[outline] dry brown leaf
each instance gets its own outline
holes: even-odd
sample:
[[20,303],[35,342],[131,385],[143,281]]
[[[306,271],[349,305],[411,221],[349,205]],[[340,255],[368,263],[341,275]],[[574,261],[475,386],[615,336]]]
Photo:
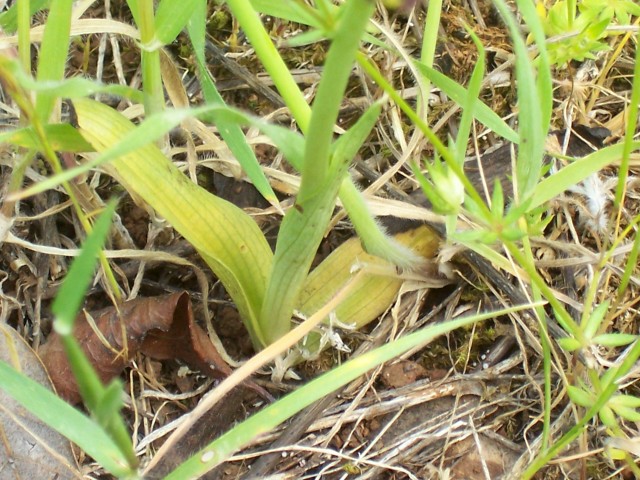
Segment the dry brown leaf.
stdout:
[[[101,334],[96,333],[82,312],[76,320],[73,333],[104,383],[118,376],[138,351],[156,359],[178,359],[199,370],[210,377],[218,379],[228,376],[231,370],[221,357],[202,328],[195,323],[190,300],[186,291],[164,296],[136,299],[122,304],[118,309],[110,307],[90,315]],[[64,351],[61,338],[54,332],[46,345],[40,349],[40,356],[48,371],[59,395],[71,403],[77,403],[81,400],[76,382]],[[126,332],[126,346],[122,334]]]

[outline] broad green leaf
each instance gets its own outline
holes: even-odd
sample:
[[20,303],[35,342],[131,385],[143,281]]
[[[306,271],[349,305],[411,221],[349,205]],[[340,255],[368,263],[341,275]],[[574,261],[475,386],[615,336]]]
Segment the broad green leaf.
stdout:
[[[220,134],[232,152],[255,187],[267,201],[273,205],[278,205],[278,200],[263,172],[253,151],[247,142],[239,124],[227,121],[223,118],[215,118],[215,115],[204,115],[203,120],[215,123]],[[210,105],[225,106],[225,102],[219,93],[208,69],[204,53],[205,49],[204,43],[206,31],[205,27],[206,13],[206,2],[200,2],[196,4],[188,24],[189,37],[192,43],[198,69],[198,76],[205,100]]]
[[[394,266],[383,260],[366,252],[358,238],[351,238],[338,247],[317,267],[306,278],[296,309],[308,317],[317,311],[325,304],[355,275],[354,268],[360,266],[367,274],[359,278],[361,285],[352,289],[352,293],[336,308],[335,313],[338,320],[344,324],[353,325],[355,329],[359,329],[375,319],[386,310],[396,297],[397,293],[403,282],[396,274]],[[417,257],[417,261],[434,258],[441,242],[437,234],[425,225],[418,228],[401,233],[392,238],[394,242],[411,251]]]
[[192,182],[179,171],[146,136],[154,131],[147,129],[140,131],[144,124],[137,128],[114,109],[86,98],[74,101],[80,132],[98,152],[117,151],[124,139],[132,139],[142,146],[133,151],[129,146],[116,158],[113,154],[110,169],[126,188],[146,201],[195,247],[221,281],[235,302],[256,347],[265,345],[264,334],[258,324],[257,316],[264,300],[265,287],[272,259],[272,252],[265,238],[253,219],[236,206],[209,193]]
[[161,45],[167,45],[174,41],[178,35],[186,25],[188,21],[192,16],[194,12],[202,10],[197,7],[204,4],[205,8],[205,15],[201,18],[205,21],[206,11],[206,3],[201,0],[161,0],[157,6],[155,22],[155,26],[156,32],[155,36]]
[[[477,120],[497,134],[509,141],[517,144],[519,140],[518,134],[490,108],[479,99],[476,99],[474,106],[474,115]],[[416,61],[415,64],[418,70],[432,83],[456,103],[463,105],[468,94],[465,88],[441,73],[429,67],[423,63]]]
[[217,118],[221,118],[226,122],[254,126],[260,129],[270,136],[286,156],[300,158],[299,162],[301,164],[300,147],[303,143],[302,137],[298,133],[279,126],[273,125],[229,107],[212,105],[197,108],[185,109],[170,109],[151,115],[138,126],[135,131],[130,130],[111,147],[103,151],[96,157],[80,166],[66,170],[54,176],[48,178],[23,191],[17,198],[23,198],[49,189],[112,160],[119,156],[125,155],[158,139],[189,117],[197,117],[214,111]]
[[10,366],[4,362],[0,362],[0,387],[42,421],[78,445],[107,471],[116,476],[122,478],[134,475],[134,471],[129,465],[126,457],[98,424],[87,417],[41,385],[16,371]]

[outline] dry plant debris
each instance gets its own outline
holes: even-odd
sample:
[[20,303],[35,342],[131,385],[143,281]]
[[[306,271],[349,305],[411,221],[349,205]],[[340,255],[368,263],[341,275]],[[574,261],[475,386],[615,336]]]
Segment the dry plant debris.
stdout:
[[[277,473],[284,478],[516,478],[538,445],[541,428],[542,391],[541,351],[538,328],[523,316],[502,318],[450,336],[378,370],[294,418],[289,425],[262,438],[214,472],[210,478],[258,478]],[[13,213],[14,232],[0,248],[0,322],[10,324],[37,349],[50,334],[51,323],[47,308],[79,242],[81,229],[64,196],[56,189],[21,202]],[[133,199],[124,198],[112,234],[112,263],[123,289],[131,299],[185,290],[204,304],[195,317],[206,318],[211,311],[214,327],[231,357],[240,359],[251,354],[246,335],[228,299],[189,246],[181,242],[172,229]],[[536,244],[540,272],[577,317],[581,312],[584,296],[605,245],[611,245],[616,239],[608,228],[617,172],[614,166],[554,201],[556,218]],[[510,302],[503,284],[461,262],[452,264],[459,283],[437,291],[408,283],[376,326],[365,332],[340,332],[354,356],[428,323]],[[630,43],[613,55],[605,51],[595,59],[556,72],[554,123],[560,132],[570,132],[573,124],[609,129],[605,143],[617,142],[623,135],[633,53]],[[131,398],[131,423],[140,456],[147,461],[186,411],[190,411],[211,383],[175,364],[136,354],[130,343],[128,355],[115,367],[118,372],[132,358],[133,364],[126,377]],[[489,3],[470,1],[474,16],[459,2],[445,2],[439,67],[464,84],[475,61],[469,54],[471,42],[460,26],[469,23],[492,54],[482,99],[506,119],[516,107],[510,67],[508,37]],[[355,172],[376,203],[376,213],[423,219],[424,212],[406,199],[416,186],[406,165],[407,159],[432,153],[428,143],[406,134],[409,127],[395,110],[389,110],[360,157],[357,172],[368,171],[377,181]],[[208,127],[196,123],[172,133],[171,156],[194,182],[223,194],[230,191],[233,199],[252,213],[265,232],[278,229],[278,213],[273,207],[247,200],[253,194],[233,157]],[[289,118],[269,85],[224,9],[219,9],[214,41],[228,50],[225,62],[215,62],[213,70],[223,84],[227,101],[287,124]],[[116,35],[80,36],[69,62],[70,74],[85,74],[110,82],[138,85],[138,60],[129,42]],[[543,478],[601,478],[623,474],[601,456],[601,432],[596,425],[585,431],[578,444],[547,467]],[[563,393],[559,375],[579,375],[580,360],[558,351],[554,357],[553,432],[565,432],[577,420]],[[379,13],[385,41],[399,43],[411,51],[418,44],[425,13],[418,7],[401,14]],[[260,135],[248,131],[274,187],[285,196],[296,190],[296,179]],[[368,53],[407,99],[417,94],[405,61],[385,50],[370,46]],[[291,65],[312,98],[322,58],[322,43],[305,48],[289,48]],[[634,274],[625,295],[617,300],[609,330],[636,334],[639,279]],[[118,186],[97,171],[76,183],[88,210],[98,209]],[[606,265],[595,303],[614,297],[629,250],[622,244]],[[428,118],[442,136],[455,130],[458,107],[436,91]],[[343,108],[343,121],[348,124],[373,92],[373,87],[355,75]],[[640,211],[640,181],[632,169],[619,228],[625,228]],[[296,369],[305,380],[332,366],[350,354],[328,350],[318,359]],[[188,49],[177,45],[167,61],[184,79],[193,78]],[[337,212],[334,230],[327,237],[319,255],[326,255],[350,234],[349,226]],[[615,363],[625,350],[591,351],[588,361],[603,365]],[[469,153],[483,152],[497,141],[490,133],[478,132]],[[111,303],[97,284],[87,301],[87,310],[99,309]],[[283,37],[300,27],[270,18],[272,33]],[[3,148],[0,158],[0,179],[8,178],[12,154]],[[276,385],[266,380],[260,383],[274,395],[297,386],[294,381]],[[36,161],[26,175],[34,182],[50,172]],[[4,97],[1,112],[7,124],[15,121],[15,112]],[[108,16],[118,16],[122,10],[117,1],[105,4]],[[638,394],[637,378],[629,376],[625,389]],[[197,86],[188,89],[191,103],[200,101]],[[186,302],[183,292],[167,296],[173,303]],[[640,436],[635,424],[624,425],[630,437]],[[189,324],[201,340],[204,330],[195,323]],[[201,367],[185,354],[171,356]],[[219,419],[203,427],[218,432]],[[216,358],[213,363],[224,373],[226,364]],[[404,199],[404,210],[388,198]],[[522,288],[516,280],[509,280],[512,289]],[[389,228],[404,228],[393,219]],[[568,144],[562,134],[558,140],[561,147]],[[227,188],[228,178],[234,178],[234,188]],[[228,65],[242,66],[227,74]],[[92,13],[103,17],[102,6]]]

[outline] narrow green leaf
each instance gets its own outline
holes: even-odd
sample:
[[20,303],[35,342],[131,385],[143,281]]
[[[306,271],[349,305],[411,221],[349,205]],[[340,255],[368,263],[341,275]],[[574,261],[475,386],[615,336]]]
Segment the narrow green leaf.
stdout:
[[371,213],[362,194],[353,183],[350,176],[346,175],[340,187],[339,196],[359,237],[366,252],[384,259],[400,267],[410,269],[418,268],[424,260],[409,248],[401,244],[387,234]]
[[52,188],[64,182],[89,171],[116,158],[127,154],[150,143],[154,142],[190,116],[197,117],[212,112],[218,117],[229,123],[235,123],[239,125],[252,125],[262,130],[268,135],[273,135],[273,139],[284,154],[299,158],[300,147],[303,143],[302,137],[298,133],[285,128],[269,124],[260,119],[252,117],[230,107],[213,105],[187,109],[168,109],[156,114],[151,115],[135,129],[127,130],[119,140],[96,157],[80,166],[66,170],[54,176],[48,178],[23,191],[19,198],[26,197]]
[[[93,413],[99,404],[99,400],[103,394],[104,386],[78,343],[71,334],[57,332],[60,333],[65,353],[69,361],[73,375],[77,382],[79,391],[83,401],[88,410]],[[100,424],[104,427],[104,423]]]
[[[473,109],[477,120],[497,134],[509,141],[517,144],[519,140],[518,134],[501,118],[490,108],[479,99],[476,99]],[[416,61],[415,64],[418,70],[434,84],[438,88],[444,92],[447,96],[460,105],[464,104],[468,94],[465,88],[441,73],[429,67],[423,63]]]
[[[613,163],[620,159],[625,145],[620,144],[616,144],[601,149],[593,153],[574,161],[556,173],[542,180],[535,188],[532,196],[530,208],[535,208],[542,205],[573,186],[578,184],[592,174]],[[640,142],[632,142],[632,151],[640,149]]]
[[581,344],[576,338],[570,337],[563,338],[559,338],[555,340],[563,350],[567,352],[573,352],[581,348]]
[[92,412],[99,424],[107,427],[111,425],[113,421],[113,419],[118,417],[123,406],[122,394],[123,390],[123,382],[119,379],[115,379],[106,386],[102,388],[101,396]]
[[80,77],[75,77],[67,79],[46,80],[36,80],[24,71],[19,61],[15,59],[5,58],[3,62],[3,67],[9,70],[23,88],[42,94],[46,94],[62,98],[78,98],[100,93],[110,94],[127,98],[135,102],[141,102],[143,98],[142,92],[125,85],[111,84],[105,84]]
[[[64,75],[68,51],[71,15],[73,0],[51,0],[51,6],[45,27],[39,57],[37,79],[41,81],[57,81],[62,79]],[[56,99],[58,95],[53,92],[41,92],[36,98],[36,113],[42,124],[48,123]]]
[[640,398],[633,395],[622,394],[614,396],[610,401],[608,405],[621,405],[630,408],[640,408]]
[[[524,200],[529,196],[540,179],[544,153],[544,144],[549,125],[543,127],[542,122],[543,118],[542,111],[547,109],[542,106],[542,102],[552,102],[551,98],[540,98],[536,81],[536,73],[531,61],[519,26],[514,17],[513,13],[504,0],[495,0],[495,4],[508,28],[513,42],[515,58],[518,95],[519,123],[519,148],[515,176],[519,200]],[[522,2],[517,3],[522,7]]]
[[[204,114],[203,120],[215,123],[221,136],[228,146],[255,187],[267,201],[273,205],[278,205],[278,200],[263,172],[253,151],[248,144],[240,126],[236,123],[227,121],[223,118]],[[227,106],[219,93],[208,69],[204,53],[205,49],[206,21],[206,2],[197,2],[188,24],[189,37],[192,43],[198,69],[198,76],[206,103],[210,105]]]
[[375,126],[382,111],[382,103],[379,101],[370,105],[367,109],[350,128],[333,143],[332,147],[331,161],[334,168],[343,169],[345,162],[351,163],[354,158],[368,137]]
[[275,2],[272,0],[251,0],[251,4],[256,11],[274,17],[320,29],[322,26],[319,20],[320,15],[316,10],[304,3],[293,1],[279,1]]
[[201,450],[168,475],[164,480],[174,480],[198,477],[209,471],[227,458],[256,436],[269,431],[310,404],[358,377],[376,366],[397,356],[418,345],[423,345],[441,335],[475,322],[494,317],[496,312],[464,318],[432,326],[401,338],[358,357],[350,360],[300,388],[246,420]]
[[[79,152],[89,152],[94,149],[70,124],[47,124],[43,128],[50,145],[54,151]],[[32,126],[19,129],[10,131],[0,134],[0,143],[9,143],[21,147],[42,151],[42,145]]]
[[126,0],[130,10],[134,19],[135,24],[139,27],[140,25],[140,15],[139,0]]
[[584,322],[583,332],[586,339],[591,340],[592,338],[597,332],[604,319],[606,313],[611,303],[607,300],[598,305],[590,314],[587,314],[586,319],[583,320]]
[[68,404],[50,391],[31,379],[17,372],[10,366],[4,362],[0,362],[0,387],[42,421],[78,445],[107,471],[120,478],[131,476],[135,473],[128,463],[127,459],[99,425]]
[[[8,34],[14,34],[18,28],[17,23],[17,16],[18,2],[14,2],[9,9],[0,14],[0,27]],[[35,13],[48,7],[50,0],[30,0],[29,10],[31,15],[34,15]]]
[[71,333],[76,314],[80,309],[91,281],[99,253],[106,239],[110,226],[111,219],[115,210],[116,202],[112,200],[107,205],[105,209],[96,222],[91,233],[84,242],[82,251],[79,256],[75,258],[53,303],[51,309],[55,316],[54,327],[57,332],[62,335],[67,335]]
[[598,411],[598,415],[603,424],[607,427],[611,429],[618,429],[618,423],[612,409],[606,405],[605,405]]
[[621,418],[630,422],[640,422],[640,413],[637,411],[635,409],[620,405],[611,406],[612,410]]
[[326,228],[337,197],[338,190],[346,172],[346,165],[330,165],[330,159],[334,125],[337,119],[344,92],[348,82],[360,41],[375,5],[368,0],[351,0],[344,4],[343,13],[327,55],[323,73],[314,102],[308,133],[306,139],[301,184],[295,207],[287,212],[281,226],[264,302],[260,315],[260,325],[269,325],[268,339],[269,344],[290,330],[291,316],[299,293]]
[[614,348],[623,346],[628,345],[632,343],[638,339],[637,335],[618,333],[607,333],[595,336],[592,340],[592,344],[608,347]]
[[465,29],[472,39],[478,52],[478,57],[470,78],[465,100],[462,105],[463,110],[456,139],[455,146],[456,159],[459,165],[463,165],[466,155],[466,151],[469,140],[473,119],[475,115],[475,106],[482,103],[479,99],[484,73],[485,51],[477,35],[465,24]]

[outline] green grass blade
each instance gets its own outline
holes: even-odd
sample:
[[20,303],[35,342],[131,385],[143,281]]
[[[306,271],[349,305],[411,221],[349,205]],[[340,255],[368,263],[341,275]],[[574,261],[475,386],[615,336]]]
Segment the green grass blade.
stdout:
[[[15,33],[18,27],[18,14],[19,2],[15,2],[8,10],[0,14],[0,26],[7,34],[11,34]],[[30,15],[34,15],[35,13],[48,7],[50,0],[31,0],[30,2],[29,9]]]
[[158,139],[187,118],[213,113],[217,118],[229,123],[255,126],[269,135],[288,158],[293,162],[302,163],[301,147],[303,140],[298,133],[279,126],[273,125],[229,107],[212,105],[203,107],[187,109],[170,109],[150,116],[137,127],[135,131],[127,130],[119,140],[107,149],[100,152],[98,156],[80,166],[65,170],[26,189],[12,198],[23,198],[52,188],[79,175],[87,172],[120,156],[125,155]]
[[22,66],[17,60],[8,58],[3,58],[3,67],[7,72],[14,76],[17,82],[25,89],[33,91],[40,94],[46,94],[63,98],[77,98],[92,95],[98,93],[112,94],[126,98],[136,102],[141,102],[143,98],[141,92],[130,87],[116,84],[108,85],[78,77],[68,79],[36,81],[31,75],[26,73]]
[[466,28],[468,33],[471,37],[478,51],[478,58],[472,72],[466,97],[463,105],[463,110],[455,145],[456,155],[456,160],[459,165],[463,165],[466,156],[466,152],[474,116],[476,112],[474,108],[476,104],[482,103],[479,99],[482,81],[484,75],[485,51],[478,37],[467,27]]
[[265,29],[259,15],[253,8],[249,0],[227,0],[227,5],[246,34],[258,57],[264,66],[301,130],[304,134],[308,131],[310,116],[310,109],[301,91]]
[[[616,144],[601,149],[593,153],[574,161],[554,174],[541,181],[535,188],[532,194],[530,209],[533,209],[549,201],[573,186],[578,184],[594,173],[619,160],[622,156],[624,149],[624,144]],[[633,151],[640,149],[640,142],[635,141],[630,144]]]
[[344,364],[326,373],[251,417],[204,448],[167,476],[165,480],[175,480],[187,478],[195,478],[204,474],[222,462],[243,446],[260,434],[268,432],[307,406],[377,366],[419,345],[423,345],[442,335],[461,327],[499,315],[529,307],[514,307],[503,312],[493,312],[460,319],[437,325],[431,326],[385,345],[363,355],[348,361]]
[[[511,10],[504,0],[495,0],[494,2],[509,30],[514,49],[518,97],[519,121],[519,148],[515,176],[518,198],[521,202],[528,198],[540,179],[543,162],[545,139],[549,126],[548,122],[543,127],[543,121],[549,109],[543,102],[551,102],[552,98],[541,98],[536,79],[536,73],[531,60],[520,29]],[[521,8],[524,2],[517,2]]]
[[[278,205],[278,200],[263,172],[255,155],[248,143],[239,125],[225,121],[223,118],[218,118],[216,123],[215,116],[204,115],[203,120],[215,123],[220,134],[232,152],[255,187],[267,201],[273,205]],[[205,35],[206,3],[198,2],[188,25],[189,37],[191,41],[196,59],[198,75],[206,104],[224,106],[225,102],[218,91],[207,67],[205,55]]]
[[74,261],[51,307],[56,319],[54,323],[54,328],[60,335],[67,335],[71,333],[76,314],[80,309],[84,300],[86,292],[91,284],[94,269],[101,249],[108,233],[112,216],[115,211],[116,202],[110,201],[102,214],[96,222],[91,233],[84,242],[81,253]]
[[[50,9],[42,40],[38,66],[37,77],[38,81],[58,81],[63,79],[68,52],[70,25],[73,0],[52,0]],[[36,100],[36,115],[42,124],[47,124],[55,102],[59,95],[53,92],[40,92]]]
[[98,424],[81,413],[44,387],[31,379],[17,372],[10,366],[4,362],[0,362],[0,387],[39,419],[78,445],[107,471],[120,478],[134,477],[135,471],[130,467],[126,457]]
[[[462,86],[436,70],[420,62],[414,62],[417,68],[431,83],[444,92],[447,96],[460,105],[463,105],[468,95],[467,90]],[[497,134],[511,142],[518,143],[519,139],[518,134],[498,115],[490,108],[479,99],[477,98],[474,106],[475,118],[481,123]]]

